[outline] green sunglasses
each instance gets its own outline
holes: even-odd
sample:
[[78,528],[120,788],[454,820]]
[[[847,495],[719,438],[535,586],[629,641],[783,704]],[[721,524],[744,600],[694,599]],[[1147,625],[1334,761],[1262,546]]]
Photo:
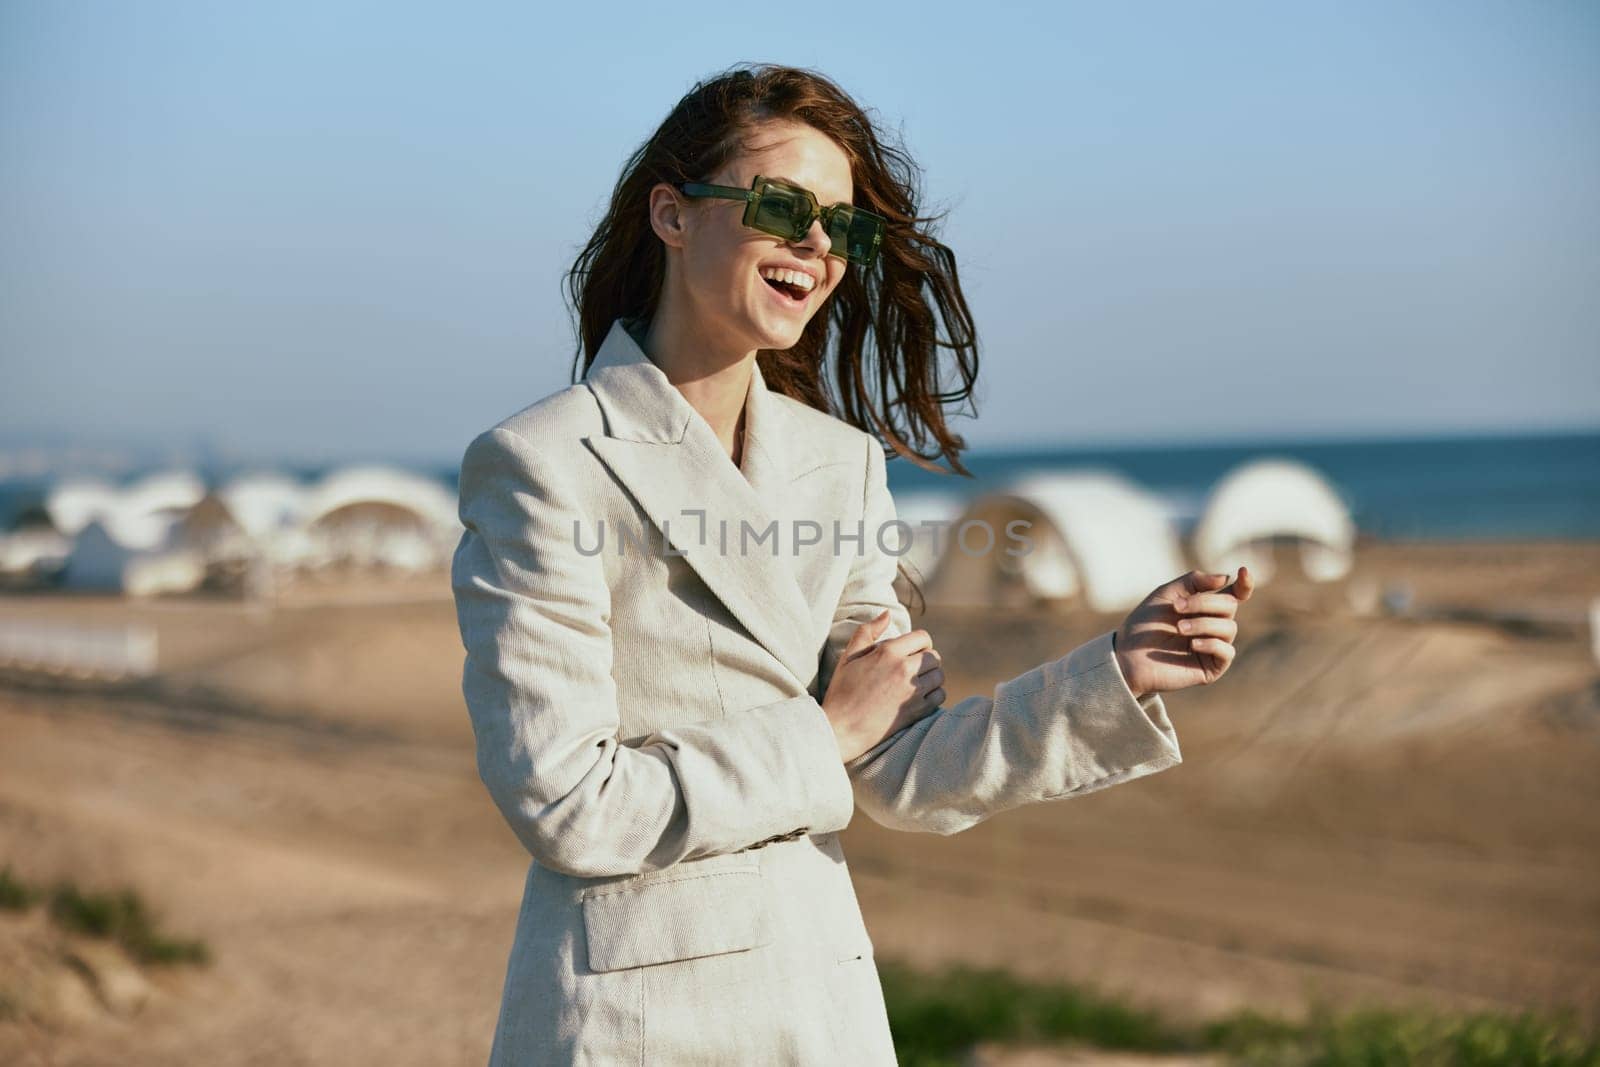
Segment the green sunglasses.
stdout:
[[750,189],[694,182],[685,183],[679,187],[686,196],[741,200],[747,202],[741,222],[748,227],[791,241],[802,240],[814,221],[820,218],[830,239],[830,254],[865,267],[870,266],[878,253],[887,225],[884,217],[842,202],[823,208],[811,191],[757,174]]

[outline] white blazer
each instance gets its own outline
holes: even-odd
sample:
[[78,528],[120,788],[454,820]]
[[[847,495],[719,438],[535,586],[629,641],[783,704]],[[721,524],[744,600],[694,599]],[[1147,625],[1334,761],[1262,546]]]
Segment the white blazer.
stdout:
[[582,381],[537,401],[475,437],[461,460],[459,514],[465,530],[453,559],[452,581],[465,657],[463,683],[482,781],[530,857],[490,1061],[492,1067],[568,1064],[890,1065],[896,1062],[873,952],[838,836],[856,807],[888,828],[951,834],[1018,805],[1084,794],[1181,763],[1179,744],[1159,693],[1135,700],[1112,655],[1111,630],[982,694],[944,706],[844,765],[820,702],[838,655],[856,626],[890,607],[889,637],[912,629],[893,587],[900,534],[876,531],[895,517],[880,444],[851,425],[766,388],[758,367],[749,383],[743,468],[618,320]]

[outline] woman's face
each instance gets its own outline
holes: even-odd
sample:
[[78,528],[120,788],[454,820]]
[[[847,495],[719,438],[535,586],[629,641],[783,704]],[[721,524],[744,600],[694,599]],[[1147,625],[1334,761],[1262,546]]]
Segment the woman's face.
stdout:
[[[848,264],[843,258],[829,255],[830,241],[820,221],[814,221],[806,236],[793,242],[743,226],[744,201],[681,196],[683,225],[678,233],[683,293],[698,328],[712,343],[737,351],[790,349],[799,341],[806,326],[841,281]],[[756,175],[780,178],[813,192],[822,207],[853,200],[853,182],[848,158],[836,142],[807,124],[769,120],[755,127],[749,138],[753,150],[739,156],[705,181],[748,190]],[[787,268],[811,275],[812,289],[798,301],[764,280],[762,271],[771,268]]]

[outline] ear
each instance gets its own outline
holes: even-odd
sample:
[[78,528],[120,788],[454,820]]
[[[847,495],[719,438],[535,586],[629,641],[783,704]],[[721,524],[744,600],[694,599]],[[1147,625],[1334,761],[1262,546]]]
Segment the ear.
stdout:
[[683,247],[688,226],[688,205],[679,192],[665,182],[654,185],[650,190],[649,215],[652,229],[668,247]]

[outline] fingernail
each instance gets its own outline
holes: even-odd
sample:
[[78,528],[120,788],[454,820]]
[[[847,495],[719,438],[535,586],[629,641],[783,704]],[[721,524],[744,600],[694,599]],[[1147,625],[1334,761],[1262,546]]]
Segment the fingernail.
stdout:
[[1187,619],[1179,620],[1178,627],[1183,632],[1188,632],[1192,627],[1191,621]]

